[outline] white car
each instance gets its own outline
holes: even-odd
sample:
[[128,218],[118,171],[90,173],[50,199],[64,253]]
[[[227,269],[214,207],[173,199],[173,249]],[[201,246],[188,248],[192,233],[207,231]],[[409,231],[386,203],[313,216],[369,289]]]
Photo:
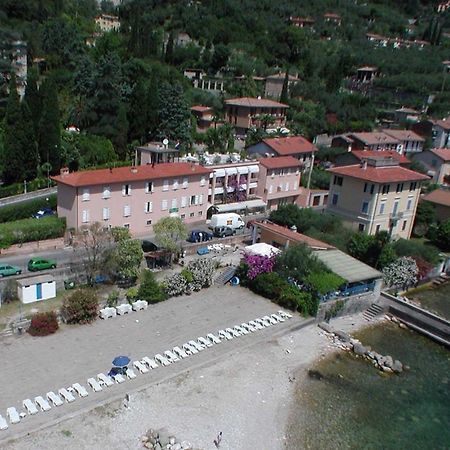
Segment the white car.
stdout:
[[192,340],[187,343],[192,347],[193,347],[198,351],[200,351],[204,349],[205,347],[197,342]]
[[234,337],[239,337],[242,335],[239,332],[232,328],[226,328],[225,331],[232,335]]
[[29,415],[33,415],[38,413],[38,409],[37,409],[35,404],[29,399],[25,399],[23,402],[23,407],[26,408],[27,412]]
[[268,322],[272,325],[278,324],[277,323],[277,321],[273,318],[268,316],[264,316],[262,319]]
[[146,356],[142,358],[141,363],[145,364],[151,369],[155,369],[159,367],[157,363],[156,363],[154,359],[149,358],[149,357]]
[[41,410],[42,411],[49,411],[51,408],[50,404],[41,396],[38,396],[34,398],[34,400],[36,404]]
[[292,318],[293,317],[292,314],[286,312],[282,310],[279,310],[278,313],[280,316],[286,319]]
[[187,343],[184,343],[182,347],[188,355],[190,355],[198,353],[198,350],[194,347]]
[[164,356],[172,363],[176,362],[180,360],[174,353],[169,350],[168,350],[164,352]]
[[241,326],[242,328],[247,330],[248,332],[252,332],[256,331],[256,328],[252,326],[251,325],[246,323],[242,323]]
[[264,328],[264,326],[255,320],[251,320],[253,321],[249,321],[249,325],[256,329],[256,330],[260,330]]
[[47,400],[57,407],[63,405],[63,401],[61,400],[60,396],[56,394],[52,391],[51,391],[46,394]]
[[186,351],[177,346],[173,348],[173,351],[178,357],[183,359],[189,356],[186,352]]
[[208,333],[206,337],[214,344],[219,344],[221,341],[218,337],[211,333]]
[[285,320],[284,318],[276,314],[271,314],[271,317],[278,322],[284,322]]
[[197,340],[200,344],[205,346],[208,347],[212,347],[213,345],[213,343],[212,343],[208,340],[203,337],[199,337]]
[[166,366],[170,364],[170,361],[168,360],[163,356],[159,354],[158,354],[156,355],[155,355],[154,359],[158,362],[164,366]]
[[242,335],[246,335],[249,334],[249,331],[242,327],[243,326],[237,325],[233,327],[234,329]]
[[218,333],[219,337],[223,339],[229,340],[233,339],[233,336],[231,334],[224,330],[219,330]]

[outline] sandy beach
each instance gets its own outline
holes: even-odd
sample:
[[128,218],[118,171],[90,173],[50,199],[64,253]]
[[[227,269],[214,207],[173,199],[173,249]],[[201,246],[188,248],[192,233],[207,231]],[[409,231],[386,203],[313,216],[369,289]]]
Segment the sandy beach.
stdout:
[[[125,408],[121,399],[78,414],[74,417],[5,445],[3,449],[22,450],[58,448],[79,449],[142,449],[140,438],[149,428],[162,429],[179,440],[188,440],[196,449],[215,449],[213,441],[219,432],[224,433],[220,449],[286,449],[286,439],[287,422],[292,405],[294,385],[297,390],[308,369],[316,359],[324,356],[335,349],[315,324],[294,331],[288,330],[280,335],[268,336],[267,340],[240,348],[236,347],[229,353],[197,368],[188,369],[165,380],[130,394],[129,407]],[[334,319],[333,326],[351,332],[368,323],[360,315]]]

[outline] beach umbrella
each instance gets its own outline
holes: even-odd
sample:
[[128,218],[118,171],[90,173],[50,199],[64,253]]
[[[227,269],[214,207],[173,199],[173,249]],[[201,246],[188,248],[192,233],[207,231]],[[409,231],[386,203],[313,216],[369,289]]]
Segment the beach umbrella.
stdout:
[[112,365],[116,367],[123,367],[127,366],[130,362],[130,358],[126,356],[118,356],[112,361]]

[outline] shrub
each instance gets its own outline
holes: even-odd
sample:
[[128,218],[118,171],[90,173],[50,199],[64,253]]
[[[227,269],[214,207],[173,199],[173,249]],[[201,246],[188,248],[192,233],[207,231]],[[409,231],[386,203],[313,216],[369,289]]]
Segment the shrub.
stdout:
[[275,265],[275,255],[270,256],[256,255],[244,253],[243,259],[244,263],[248,266],[247,277],[251,280],[260,274],[265,273],[272,272]]
[[390,287],[402,287],[405,289],[409,286],[414,285],[417,281],[417,277],[419,270],[415,260],[410,257],[402,257],[393,263],[387,266],[383,270],[383,274],[384,282]]
[[138,288],[134,286],[132,287],[131,287],[127,290],[125,295],[128,302],[129,303],[135,302],[138,298]]
[[194,279],[192,272],[187,269],[184,269],[181,271],[181,275],[186,279],[187,283],[191,283],[195,280]]
[[144,300],[150,303],[157,303],[166,300],[167,296],[161,284],[157,282],[153,273],[148,270],[144,270],[142,274],[142,280],[138,290],[138,297],[140,300]]
[[27,332],[33,336],[46,336],[55,333],[59,327],[56,314],[53,310],[49,312],[37,313],[32,316],[30,326]]
[[64,299],[61,311],[66,322],[70,324],[87,323],[93,322],[97,318],[98,312],[98,297],[95,291],[91,289],[80,289],[76,290]]
[[2,302],[5,303],[9,303],[13,301],[18,301],[19,299],[18,295],[17,282],[14,280],[9,280],[5,282],[4,282],[2,291],[1,296],[2,294]]
[[439,262],[439,252],[437,248],[432,245],[426,244],[420,241],[412,239],[410,240],[400,239],[393,243],[393,247],[396,253],[399,257],[406,256],[411,256],[415,258],[419,258],[428,262],[434,265]]
[[249,282],[247,275],[248,271],[248,265],[245,263],[241,261],[235,272],[235,276],[239,278],[241,286],[246,287],[248,286],[248,282]]
[[175,274],[168,277],[166,277],[163,283],[164,291],[169,297],[182,295],[186,293],[188,288],[188,284],[185,278],[180,274]]
[[337,290],[345,283],[344,279],[332,272],[321,271],[309,274],[304,281],[311,287],[311,289],[319,295],[324,295]]
[[108,296],[106,304],[107,304],[107,307],[115,307],[118,303],[119,297],[119,293],[117,290],[113,290]]
[[44,198],[32,200],[12,205],[6,205],[0,209],[0,223],[9,222],[29,218],[40,209],[45,207],[49,207],[55,210],[57,203],[57,199],[55,194],[48,196],[48,200]]
[[206,258],[202,258],[191,261],[188,265],[187,269],[192,275],[193,279],[190,288],[195,291],[211,286],[213,282],[213,278],[216,267],[216,263],[214,260]]
[[259,275],[253,280],[249,284],[250,289],[256,293],[267,298],[274,300],[278,300],[280,297],[282,292],[290,287],[289,283],[286,281],[279,275],[275,272],[270,272]]

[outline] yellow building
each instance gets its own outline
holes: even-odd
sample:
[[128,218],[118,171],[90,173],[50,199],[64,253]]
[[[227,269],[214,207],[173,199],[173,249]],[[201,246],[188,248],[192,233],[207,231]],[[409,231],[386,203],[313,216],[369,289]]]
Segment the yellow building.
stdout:
[[361,164],[331,168],[331,175],[329,199],[327,207],[328,211],[341,217],[344,223],[354,230],[359,231],[372,235],[382,231],[388,231],[394,239],[410,237],[420,193],[421,182],[428,179],[427,176],[400,166],[397,161],[392,158],[369,158]]

